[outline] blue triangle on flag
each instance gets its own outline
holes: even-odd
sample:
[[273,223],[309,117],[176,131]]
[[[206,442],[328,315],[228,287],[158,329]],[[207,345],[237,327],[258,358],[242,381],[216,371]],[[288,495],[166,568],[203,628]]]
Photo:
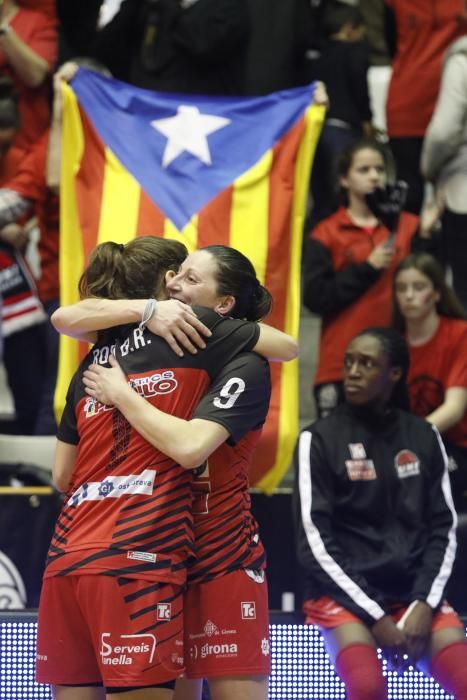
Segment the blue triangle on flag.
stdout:
[[103,142],[134,177],[146,193],[179,230],[211,200],[256,163],[301,117],[312,100],[314,85],[287,90],[262,97],[248,98],[231,98],[163,93],[141,89],[113,79],[108,78],[81,67],[71,85],[81,105]]

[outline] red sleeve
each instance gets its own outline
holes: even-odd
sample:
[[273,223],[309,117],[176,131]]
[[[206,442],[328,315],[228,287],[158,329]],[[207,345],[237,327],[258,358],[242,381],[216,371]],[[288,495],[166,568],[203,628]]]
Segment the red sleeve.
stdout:
[[54,67],[57,57],[57,24],[55,20],[40,12],[33,12],[25,10],[17,15],[11,22],[13,28],[21,39],[35,52],[44,59],[46,60],[50,68]]
[[456,352],[452,354],[452,361],[449,370],[446,383],[446,388],[458,387],[467,388],[467,323],[461,322],[458,331],[450,339],[450,345],[456,348]]
[[47,131],[34,145],[30,151],[22,160],[14,177],[3,185],[6,188],[12,189],[25,198],[35,201],[42,199],[47,186],[45,176],[46,161],[49,135]]

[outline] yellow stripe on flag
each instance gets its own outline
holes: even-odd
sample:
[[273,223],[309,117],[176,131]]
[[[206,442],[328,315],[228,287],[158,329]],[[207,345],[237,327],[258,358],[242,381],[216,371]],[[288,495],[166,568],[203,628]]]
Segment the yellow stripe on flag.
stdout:
[[141,189],[139,183],[123,166],[110,149],[106,148],[105,153],[106,163],[104,173],[102,202],[99,221],[98,244],[109,240],[119,243],[126,243],[135,237],[137,229]]
[[[84,148],[84,138],[77,99],[70,87],[64,81],[62,85],[63,107],[63,121],[61,143],[60,220],[60,236],[59,241],[60,249],[59,264],[60,286],[60,299],[62,305],[73,304],[78,298],[78,283],[84,264],[83,238],[79,220],[75,189],[75,177],[79,170]],[[54,407],[58,421],[63,411],[69,382],[79,363],[79,351],[77,342],[61,334],[57,380],[54,398]]]
[[[324,106],[310,105],[305,116],[305,130],[300,145],[295,167],[293,204],[291,218],[290,255],[290,267],[288,280],[286,313],[284,331],[296,338],[298,334],[301,300],[300,270],[304,216],[312,162],[325,115]],[[282,364],[281,375],[281,403],[279,415],[279,434],[277,455],[274,467],[255,485],[266,493],[271,494],[282,479],[290,465],[299,428],[298,411],[299,386],[298,381],[298,360]]]
[[198,233],[198,217],[196,214],[185,226],[182,231],[179,231],[170,220],[166,218],[164,222],[164,230],[163,237],[176,240],[185,245],[190,253],[197,249]]
[[268,253],[269,225],[269,175],[273,160],[273,153],[270,149],[257,163],[235,181],[232,198],[229,245],[239,250],[250,259],[256,269],[257,277],[264,285],[266,273]]

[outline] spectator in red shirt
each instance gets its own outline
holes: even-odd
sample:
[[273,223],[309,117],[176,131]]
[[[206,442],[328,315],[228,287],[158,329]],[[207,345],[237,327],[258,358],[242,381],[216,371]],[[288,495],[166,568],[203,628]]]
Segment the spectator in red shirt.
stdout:
[[393,275],[398,263],[408,254],[413,244],[422,245],[428,244],[414,237],[418,229],[418,218],[402,211],[394,240],[390,242],[390,232],[376,217],[369,208],[365,196],[386,183],[388,166],[387,151],[374,141],[364,140],[355,143],[343,152],[340,160],[338,179],[344,204],[332,215],[321,222],[313,231],[305,249],[304,276],[304,303],[313,312],[323,317],[318,367],[315,379],[315,397],[319,416],[324,417],[343,400],[342,385],[342,365],[345,349],[353,336],[369,325],[389,325],[391,317],[391,300]]
[[50,125],[49,87],[47,79],[55,64],[57,52],[57,43],[56,20],[42,12],[27,9],[12,0],[5,0],[0,7],[0,71],[13,79],[18,98],[21,121],[21,128],[16,138],[16,145],[23,150],[27,150]]
[[424,135],[434,110],[440,84],[442,61],[447,48],[457,38],[467,32],[465,0],[385,0],[387,9],[387,24],[394,27],[395,35],[392,48],[394,56],[386,106],[387,118],[387,130],[397,167],[398,176],[409,184],[408,198],[406,208],[413,213],[419,214],[423,197],[424,184],[419,165]]
[[399,265],[394,278],[394,326],[406,335],[411,359],[408,382],[411,410],[434,424],[443,435],[443,439],[450,459],[453,494],[457,505],[461,502],[467,485],[467,321],[462,305],[451,288],[446,284],[442,267],[433,257],[425,253],[411,254]]

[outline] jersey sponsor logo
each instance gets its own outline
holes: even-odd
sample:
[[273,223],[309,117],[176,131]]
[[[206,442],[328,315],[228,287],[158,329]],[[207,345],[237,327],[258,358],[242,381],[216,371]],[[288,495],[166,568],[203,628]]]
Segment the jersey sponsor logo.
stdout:
[[158,603],[157,605],[156,620],[171,620],[171,603]]
[[345,463],[348,476],[351,481],[360,481],[375,480],[377,477],[373,461],[369,459],[355,459],[351,460],[346,460]]
[[[265,579],[265,571],[263,570],[259,570],[245,569],[245,573],[253,580],[257,583],[261,583],[260,584],[264,583]],[[256,544],[259,541],[259,537],[255,536],[258,539],[253,538]]]
[[263,655],[265,656],[269,656],[270,652],[270,647],[269,640],[265,638],[263,638],[261,644],[261,650]]
[[146,376],[132,378],[129,383],[134,390],[142,396],[146,398],[158,395],[163,395],[171,393],[176,390],[178,386],[178,382],[173,371],[168,370],[160,373],[156,372]]
[[101,647],[100,652],[101,660],[103,665],[132,665],[137,655],[143,654],[148,656],[149,663],[153,661],[156,645],[156,639],[154,635],[147,633],[143,634],[123,635],[119,635],[120,642],[116,644],[111,641],[111,632],[105,632],[101,634]]
[[131,560],[145,561],[155,563],[157,558],[157,554],[149,552],[135,551],[127,551],[127,558]]
[[415,453],[407,449],[403,449],[397,453],[394,462],[398,477],[402,479],[420,474],[420,461]]
[[205,625],[203,629],[204,629],[204,633],[209,637],[219,634],[219,630],[217,626],[210,620],[208,620]]
[[190,640],[201,639],[209,638],[213,636],[217,637],[220,636],[237,635],[237,629],[230,629],[224,628],[220,629],[209,619],[204,626],[202,632],[189,632],[188,636]]
[[241,602],[241,616],[243,620],[249,620],[256,619],[256,610],[255,601],[249,602]]
[[362,443],[352,443],[348,445],[351,456],[353,460],[362,460],[366,459],[366,452],[364,447]]
[[87,397],[84,404],[83,409],[84,414],[86,419],[91,418],[97,415],[102,412],[107,411],[112,411],[114,406],[108,406],[100,402],[96,399],[91,397]]
[[104,481],[86,482],[74,491],[67,502],[67,506],[76,507],[86,501],[96,501],[103,500],[107,498],[118,498],[129,495],[150,495],[153,493],[156,470],[145,470],[140,474],[132,474],[124,476],[109,476]]
[[178,666],[183,666],[184,664],[184,657],[180,655],[177,655],[177,653],[173,653],[170,658],[172,663]]
[[204,659],[210,656],[214,656],[217,658],[232,658],[238,656],[238,645],[235,643],[231,643],[213,644],[207,643],[201,646],[200,653],[201,658]]

